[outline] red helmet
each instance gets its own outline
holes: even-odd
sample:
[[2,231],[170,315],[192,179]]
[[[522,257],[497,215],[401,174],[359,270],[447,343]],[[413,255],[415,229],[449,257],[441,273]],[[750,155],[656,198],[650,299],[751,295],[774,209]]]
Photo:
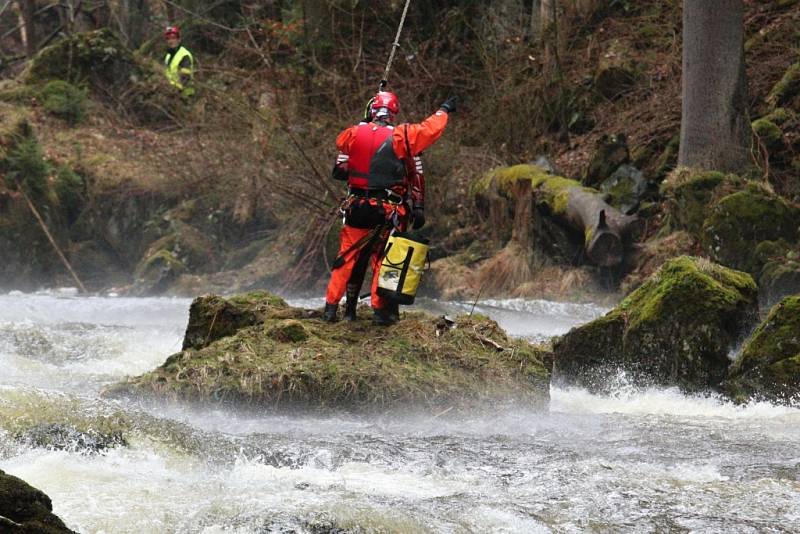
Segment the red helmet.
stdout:
[[180,30],[178,26],[167,26],[164,32],[164,38],[168,40],[171,36],[172,37],[180,39]]
[[383,108],[387,109],[390,115],[393,116],[399,113],[400,108],[397,96],[393,93],[385,91],[379,91],[372,100],[371,108],[373,117],[379,116],[379,111]]

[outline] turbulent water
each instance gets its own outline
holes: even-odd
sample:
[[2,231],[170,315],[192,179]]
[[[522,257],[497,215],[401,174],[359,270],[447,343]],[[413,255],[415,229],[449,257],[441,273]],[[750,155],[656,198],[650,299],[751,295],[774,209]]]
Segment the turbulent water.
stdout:
[[[380,418],[336,417],[282,417],[222,410],[202,411],[179,405],[123,403],[101,399],[102,386],[155,367],[180,347],[189,301],[175,299],[78,298],[67,294],[11,294],[0,297],[0,468],[45,491],[53,500],[54,510],[72,529],[86,533],[237,532],[619,532],[793,532],[800,531],[800,409],[760,404],[737,407],[715,398],[687,397],[673,390],[635,390],[627,387],[622,376],[614,396],[594,396],[580,390],[553,389],[548,413],[511,410],[457,420],[445,414],[388,414]],[[597,307],[515,300],[480,302],[475,311],[494,317],[513,334],[535,339],[558,334],[603,312]],[[425,307],[443,313],[469,311],[473,304],[427,302]]]

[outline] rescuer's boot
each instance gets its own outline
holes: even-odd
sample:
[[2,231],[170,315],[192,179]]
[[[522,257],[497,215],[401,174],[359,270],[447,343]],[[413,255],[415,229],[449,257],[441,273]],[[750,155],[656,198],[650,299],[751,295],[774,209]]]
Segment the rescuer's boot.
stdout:
[[360,288],[353,284],[347,284],[346,299],[344,314],[344,319],[348,321],[356,321],[356,313],[359,297],[358,293]]
[[326,303],[324,311],[322,317],[323,320],[330,323],[336,322],[337,318],[338,304],[330,304]]

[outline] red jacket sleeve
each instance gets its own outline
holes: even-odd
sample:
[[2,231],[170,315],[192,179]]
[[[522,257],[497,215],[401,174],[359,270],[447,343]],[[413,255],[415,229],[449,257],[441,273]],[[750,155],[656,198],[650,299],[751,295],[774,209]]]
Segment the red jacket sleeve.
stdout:
[[354,125],[344,130],[337,136],[336,141],[336,145],[339,151],[344,154],[349,154],[350,149],[355,138],[357,133],[358,125]]
[[[418,155],[437,141],[442,134],[446,126],[448,119],[448,114],[443,110],[439,110],[418,124],[401,124],[394,129],[392,142],[395,153],[401,159]],[[409,148],[412,154],[407,154]]]

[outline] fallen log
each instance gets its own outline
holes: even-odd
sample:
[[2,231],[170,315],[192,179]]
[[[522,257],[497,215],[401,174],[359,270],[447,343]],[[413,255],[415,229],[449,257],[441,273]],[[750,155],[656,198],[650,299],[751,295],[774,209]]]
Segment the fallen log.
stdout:
[[[549,174],[536,165],[517,165],[493,170],[474,185],[472,190],[477,198],[488,195],[495,197],[499,195],[517,201],[515,193],[529,190],[517,186],[520,181],[530,182],[530,189],[539,208],[583,235],[585,256],[594,264],[607,267],[619,265],[623,259],[625,246],[639,238],[644,228],[643,221],[634,215],[626,215],[607,203],[602,192],[583,186],[577,181]],[[492,210],[495,214],[500,210]]]

